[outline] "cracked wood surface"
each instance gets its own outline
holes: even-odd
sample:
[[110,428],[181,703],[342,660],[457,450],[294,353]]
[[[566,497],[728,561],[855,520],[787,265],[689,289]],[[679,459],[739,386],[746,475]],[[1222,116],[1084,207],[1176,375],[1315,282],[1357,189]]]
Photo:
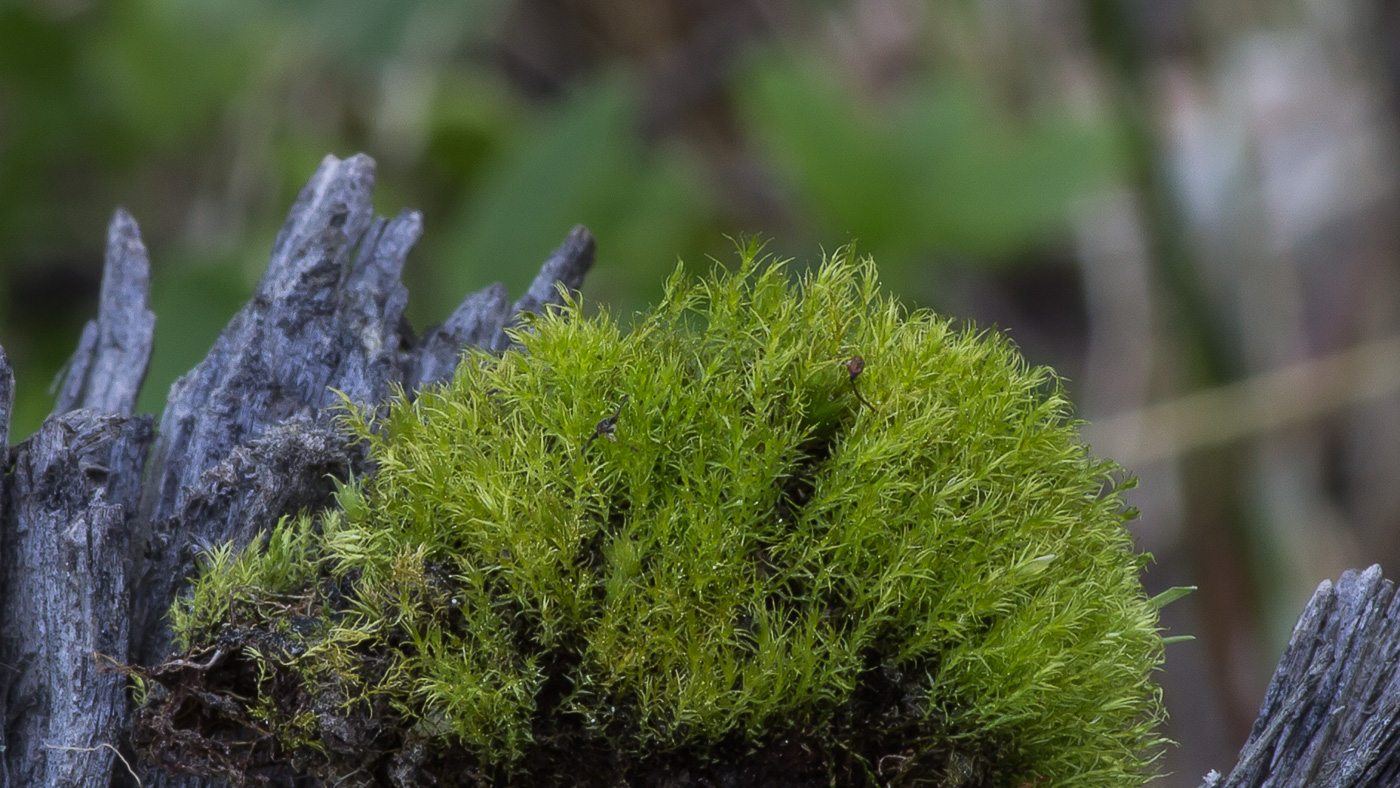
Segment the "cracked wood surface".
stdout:
[[1336,583],[1322,582],[1298,621],[1266,694],[1250,737],[1229,775],[1208,774],[1200,788],[1307,788],[1318,785],[1333,788],[1392,788],[1400,784],[1400,601],[1393,582],[1382,578],[1379,565],[1363,571],[1348,570]]
[[[390,220],[374,216],[371,200],[375,164],[368,156],[327,157],[299,195],[273,247],[269,265],[249,302],[233,317],[203,361],[172,386],[157,430],[152,417],[131,415],[150,360],[155,317],[148,308],[149,262],[136,222],[119,209],[109,226],[98,317],[86,326],[63,380],[53,413],[34,436],[9,449],[0,501],[0,787],[134,785],[117,753],[129,715],[128,678],[113,666],[154,664],[169,655],[172,642],[163,618],[203,549],[228,540],[245,543],[282,516],[329,505],[334,479],[368,471],[363,454],[336,431],[331,412],[342,394],[355,404],[380,404],[397,386],[410,390],[449,378],[467,344],[502,352],[521,316],[561,302],[558,286],[577,291],[594,259],[594,241],[586,229],[577,226],[546,262],[527,292],[512,305],[500,284],[468,296],[444,324],[415,338],[403,318],[409,293],[400,281],[404,262],[423,230],[420,214],[406,210]],[[0,349],[0,445],[7,446],[13,383],[10,365]],[[199,785],[204,781],[145,771],[143,785]]]

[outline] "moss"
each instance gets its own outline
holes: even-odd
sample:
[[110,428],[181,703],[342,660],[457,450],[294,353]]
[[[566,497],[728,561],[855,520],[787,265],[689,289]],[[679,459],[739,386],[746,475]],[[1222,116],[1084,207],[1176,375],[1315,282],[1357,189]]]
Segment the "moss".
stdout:
[[957,328],[931,312],[907,312],[879,291],[875,267],[842,253],[795,281],[781,264],[762,264],[750,245],[739,270],[694,281],[676,272],[660,305],[625,329],[606,313],[584,319],[575,305],[537,317],[520,336],[525,352],[471,353],[451,384],[344,419],[357,440],[368,441],[378,471],[340,489],[337,509],[284,522],[253,550],[217,552],[171,618],[187,656],[226,654],[222,672],[246,677],[226,690],[257,730],[285,735],[266,751],[348,784],[401,784],[428,776],[450,783],[671,784],[708,780],[797,785],[1124,786],[1147,782],[1161,709],[1152,674],[1163,658],[1155,606],[1143,594],[1115,466],[1088,454],[1053,372],[1029,367],[1001,334]]

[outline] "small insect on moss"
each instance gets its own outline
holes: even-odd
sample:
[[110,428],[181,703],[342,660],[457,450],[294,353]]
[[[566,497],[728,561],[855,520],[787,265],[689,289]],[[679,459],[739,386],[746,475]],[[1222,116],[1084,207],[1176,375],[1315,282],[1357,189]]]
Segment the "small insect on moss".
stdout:
[[599,421],[595,427],[594,431],[585,444],[585,448],[599,437],[603,437],[611,441],[622,445],[615,435],[617,423],[623,408],[627,401],[627,395],[623,394],[617,407],[613,414]]

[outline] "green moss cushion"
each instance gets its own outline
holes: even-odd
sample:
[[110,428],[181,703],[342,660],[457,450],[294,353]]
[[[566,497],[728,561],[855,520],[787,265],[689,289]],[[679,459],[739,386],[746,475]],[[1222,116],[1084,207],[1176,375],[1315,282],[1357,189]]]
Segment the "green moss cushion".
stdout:
[[694,281],[676,273],[661,304],[626,327],[607,315],[584,318],[575,305],[536,318],[520,335],[526,352],[468,355],[451,384],[346,420],[378,464],[375,476],[343,487],[338,510],[283,523],[258,551],[219,551],[172,621],[191,652],[233,639],[262,673],[246,708],[312,769],[338,774],[333,720],[374,718],[381,773],[408,764],[463,783],[596,783],[679,784],[722,773],[762,775],[786,769],[794,785],[1127,786],[1147,781],[1161,708],[1151,675],[1163,658],[1155,607],[1144,595],[1114,465],[1090,457],[1052,372],[1028,367],[1002,335],[959,329],[929,312],[908,312],[880,293],[874,267],[842,254],[796,280],[782,265],[760,264],[750,246],[739,271]]

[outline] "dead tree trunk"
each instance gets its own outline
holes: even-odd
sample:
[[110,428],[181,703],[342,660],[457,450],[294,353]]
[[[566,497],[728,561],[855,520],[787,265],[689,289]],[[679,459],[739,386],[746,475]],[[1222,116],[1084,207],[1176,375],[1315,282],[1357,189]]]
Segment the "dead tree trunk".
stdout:
[[[576,290],[593,261],[594,241],[581,226],[552,254],[526,294],[512,305],[500,284],[468,297],[443,325],[415,338],[402,318],[408,294],[399,280],[404,260],[421,232],[420,215],[406,211],[390,221],[372,216],[373,164],[368,157],[327,158],[297,199],[255,294],[219,337],[207,358],[173,386],[159,424],[132,413],[151,352],[154,317],[147,308],[148,262],[135,222],[119,210],[110,225],[98,319],[86,326],[51,415],[36,434],[8,451],[0,497],[0,787],[124,785],[195,785],[203,781],[161,773],[168,764],[135,764],[123,744],[130,706],[121,664],[153,665],[170,655],[170,636],[163,617],[204,547],[230,540],[243,543],[284,515],[328,505],[334,479],[365,471],[365,458],[336,432],[328,412],[341,391],[353,402],[376,405],[398,385],[408,390],[449,377],[467,344],[503,351],[516,316],[558,302],[557,284]],[[1298,624],[1239,762],[1229,776],[1208,775],[1201,788],[1248,786],[1386,788],[1400,782],[1400,601],[1376,567],[1321,585]],[[0,447],[7,446],[13,381],[9,363],[0,349]]]
[[[156,663],[168,655],[171,640],[163,618],[202,548],[226,541],[245,542],[284,515],[327,505],[335,478],[363,470],[364,458],[336,432],[329,411],[342,393],[355,403],[379,404],[399,385],[409,390],[450,376],[466,344],[504,350],[515,316],[559,302],[558,284],[576,290],[593,261],[595,243],[584,228],[576,228],[546,262],[528,292],[512,305],[500,284],[468,297],[445,323],[417,339],[402,318],[408,295],[399,278],[406,256],[421,233],[421,216],[407,210],[389,221],[372,215],[374,163],[363,155],[341,161],[329,156],[303,189],[274,245],[271,261],[251,300],[224,329],[206,359],[173,386],[159,424],[132,413],[151,353],[154,317],[147,308],[148,259],[134,220],[119,210],[110,226],[99,314],[85,329],[52,414],[35,435],[9,450],[0,501],[0,787],[135,784],[119,756],[129,712],[126,677],[113,666]],[[0,446],[7,446],[13,384],[10,364],[0,351]],[[143,772],[144,785],[194,783]]]

